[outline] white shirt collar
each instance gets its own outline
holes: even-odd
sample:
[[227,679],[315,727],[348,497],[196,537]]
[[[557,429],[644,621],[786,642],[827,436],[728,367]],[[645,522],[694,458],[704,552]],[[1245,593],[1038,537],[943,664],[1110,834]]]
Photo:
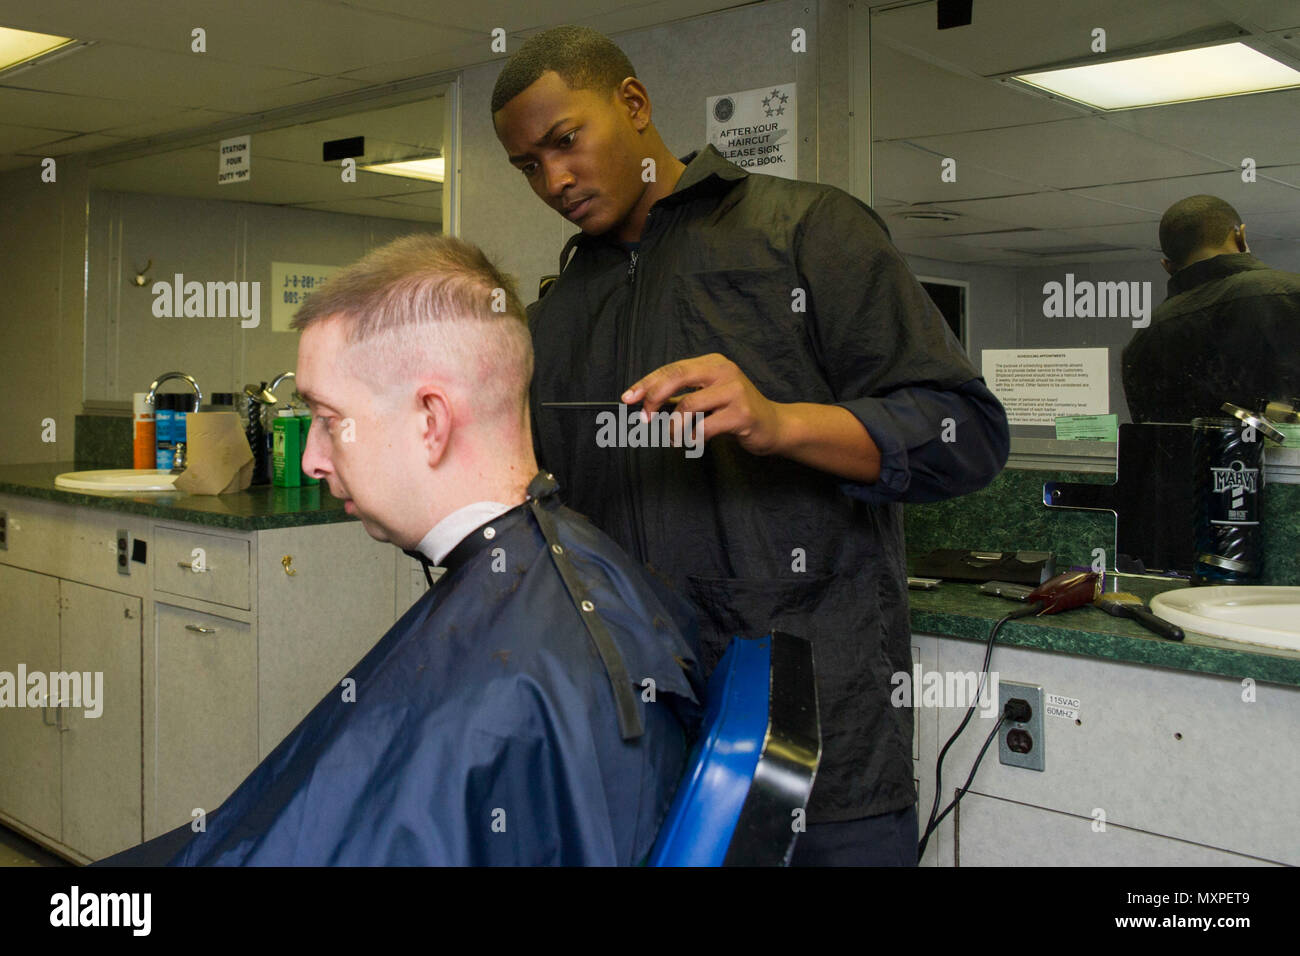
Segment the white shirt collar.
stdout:
[[443,559],[466,537],[476,528],[509,510],[514,506],[494,502],[482,501],[463,506],[440,520],[424,537],[417,546],[416,550],[425,555],[434,566],[440,566]]

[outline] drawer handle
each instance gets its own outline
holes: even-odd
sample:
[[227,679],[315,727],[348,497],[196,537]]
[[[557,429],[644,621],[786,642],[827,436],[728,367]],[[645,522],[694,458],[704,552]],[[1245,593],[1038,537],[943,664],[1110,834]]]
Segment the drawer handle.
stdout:
[[205,573],[209,570],[207,566],[185,561],[178,561],[177,563],[180,568],[191,571],[195,573]]
[[186,629],[197,633],[212,634],[217,632],[216,628],[193,624],[186,624]]

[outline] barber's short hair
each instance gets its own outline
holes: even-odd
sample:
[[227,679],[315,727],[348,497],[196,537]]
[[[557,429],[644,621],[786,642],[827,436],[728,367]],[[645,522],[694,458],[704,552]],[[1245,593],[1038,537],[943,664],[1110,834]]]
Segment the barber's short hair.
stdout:
[[1200,249],[1218,247],[1242,221],[1233,206],[1218,197],[1202,194],[1188,197],[1174,204],[1164,213],[1159,226],[1160,245],[1165,257],[1179,270]]
[[358,350],[353,370],[374,388],[435,374],[456,381],[474,396],[473,407],[485,417],[516,413],[525,407],[534,362],[525,309],[510,277],[501,272],[477,246],[455,237],[417,234],[393,240],[329,277],[298,309],[290,327],[300,331],[326,320],[344,320],[349,345],[370,347]]
[[631,63],[623,51],[606,36],[591,28],[565,24],[546,31],[527,40],[510,59],[498,77],[491,98],[491,111],[493,115],[548,71],[555,71],[571,90],[593,90],[600,93],[611,93],[627,78],[636,75]]

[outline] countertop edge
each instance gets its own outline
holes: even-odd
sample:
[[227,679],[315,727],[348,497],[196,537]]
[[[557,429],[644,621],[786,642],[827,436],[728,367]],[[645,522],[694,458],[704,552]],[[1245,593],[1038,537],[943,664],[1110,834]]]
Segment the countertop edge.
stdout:
[[[0,493],[72,506],[95,508],[103,511],[138,515],[164,521],[173,521],[243,532],[254,532],[353,521],[358,520],[340,509],[292,512],[254,516],[190,508],[178,504],[154,502],[127,495],[102,495],[24,484],[0,479]],[[212,495],[203,497],[220,498],[225,496]]]
[[[1188,631],[1191,642],[1172,641],[1153,636],[1132,636],[1065,626],[1056,622],[1035,623],[1028,619],[1008,621],[1000,631],[995,646],[1017,647],[1231,678],[1247,678],[1278,685],[1300,687],[1300,657],[1282,656],[1288,652],[1263,649],[1256,651],[1205,644],[1199,641],[1218,641],[1223,639]],[[912,631],[918,633],[984,643],[995,620],[966,614],[912,608],[911,614]],[[984,634],[976,636],[965,633],[973,622],[982,625]],[[1257,676],[1266,671],[1268,676]]]

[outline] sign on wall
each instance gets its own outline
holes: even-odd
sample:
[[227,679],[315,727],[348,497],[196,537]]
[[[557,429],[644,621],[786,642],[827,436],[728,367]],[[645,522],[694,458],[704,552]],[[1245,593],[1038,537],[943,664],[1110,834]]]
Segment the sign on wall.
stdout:
[[710,97],[706,99],[706,116],[708,140],[724,158],[747,170],[793,179],[797,177],[797,107],[796,84],[791,83]]
[[271,262],[272,331],[290,332],[290,322],[307,297],[331,275],[340,270],[340,266],[277,262]]
[[251,135],[243,136],[219,141],[219,161],[218,184],[226,184],[249,181],[251,177]]
[[982,350],[982,371],[986,384],[1004,406],[1010,425],[1039,425],[1054,426],[1059,416],[1104,415],[1109,413],[1109,379],[1108,348],[1081,348],[1045,350]]

